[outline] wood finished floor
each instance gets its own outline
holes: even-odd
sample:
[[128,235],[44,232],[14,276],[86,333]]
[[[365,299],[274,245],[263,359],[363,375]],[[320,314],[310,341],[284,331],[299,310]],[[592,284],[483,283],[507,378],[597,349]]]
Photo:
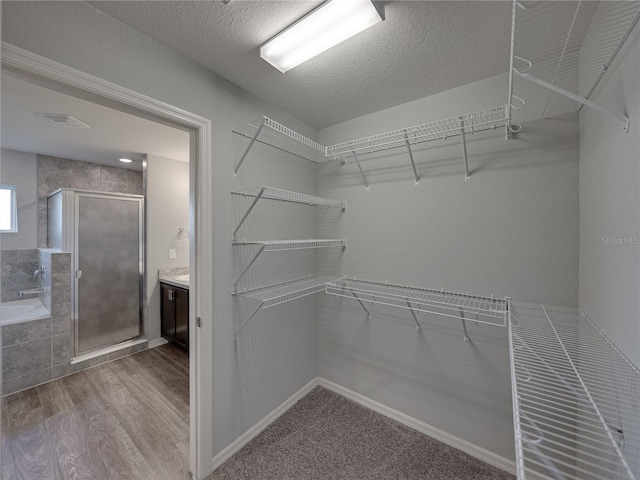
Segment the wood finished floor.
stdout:
[[123,479],[130,480],[189,480],[189,380],[187,355],[169,345],[164,345],[14,394],[2,399],[1,480],[78,480],[82,479],[101,480]]

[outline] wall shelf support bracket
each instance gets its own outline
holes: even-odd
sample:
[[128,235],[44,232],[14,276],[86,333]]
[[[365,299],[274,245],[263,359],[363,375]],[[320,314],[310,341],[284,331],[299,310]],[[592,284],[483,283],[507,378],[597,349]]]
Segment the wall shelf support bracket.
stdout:
[[256,205],[257,203],[263,195],[264,193],[265,187],[262,187],[254,199],[252,203],[237,225],[233,232],[233,241],[234,239],[235,241],[237,232],[240,228],[250,213]]
[[519,71],[515,67],[513,71],[521,77],[559,94],[569,98],[581,104],[606,114],[616,120],[622,123],[626,134],[629,130],[629,120],[628,116],[615,112],[601,105],[579,95],[573,93],[536,77],[528,73]]
[[261,245],[258,251],[245,268],[234,283],[233,288],[233,292],[237,294],[237,286],[240,281],[257,259],[264,250],[266,246],[267,245]]
[[470,342],[468,335],[466,323],[466,321],[463,310],[459,308],[460,317],[464,333],[464,341],[468,343]]
[[233,177],[237,179],[237,173],[245,159],[247,155],[257,139],[263,128],[265,124],[266,118],[263,118],[262,122],[260,126],[256,131],[249,144],[246,148],[243,154],[238,162],[235,167],[233,173]]
[[356,293],[352,290],[351,291],[351,292],[353,296],[364,310],[367,314],[367,318],[370,319],[371,317],[370,311],[369,311],[361,300]]
[[416,330],[421,330],[421,326],[420,325],[416,314],[413,307],[406,297],[405,296],[405,301],[413,318],[416,325]]
[[415,187],[419,186],[419,182],[420,178],[418,175],[414,160],[412,149],[409,141],[407,132],[405,131],[404,135],[405,139],[405,143],[407,147],[408,152],[412,167],[414,175],[415,181]]
[[234,333],[233,336],[233,341],[235,342],[237,336],[240,332],[249,322],[258,312],[263,306],[265,302],[261,302],[252,312],[249,316]]
[[367,191],[369,190],[369,184],[366,178],[362,168],[360,164],[359,159],[355,151],[352,151],[353,157],[361,175],[362,179]]
[[469,172],[468,161],[466,141],[465,126],[463,117],[460,117],[460,131],[462,148],[463,152],[463,156],[465,171],[465,182],[469,182]]

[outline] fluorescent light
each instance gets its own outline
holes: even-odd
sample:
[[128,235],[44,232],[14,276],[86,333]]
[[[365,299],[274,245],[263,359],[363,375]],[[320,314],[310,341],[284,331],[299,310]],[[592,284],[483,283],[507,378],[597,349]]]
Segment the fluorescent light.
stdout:
[[374,5],[371,0],[332,0],[325,3],[271,39],[260,48],[261,57],[283,73],[355,35],[375,24],[383,20],[383,16]]
[[132,163],[133,161],[133,160],[126,158],[120,158],[119,161],[125,163]]

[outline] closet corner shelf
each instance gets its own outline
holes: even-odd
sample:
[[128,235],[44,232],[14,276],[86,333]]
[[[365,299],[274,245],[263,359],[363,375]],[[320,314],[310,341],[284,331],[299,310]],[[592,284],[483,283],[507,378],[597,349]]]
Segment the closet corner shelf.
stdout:
[[263,252],[277,252],[308,249],[340,247],[345,250],[348,241],[344,238],[342,239],[318,239],[296,240],[273,240],[269,241],[255,240],[249,240],[232,242],[234,246],[259,246],[258,250],[249,262],[243,271],[235,281],[233,287],[233,292],[237,293],[238,285],[240,281]]
[[254,197],[253,201],[237,225],[233,232],[234,241],[238,231],[246,219],[257,204],[262,199],[275,200],[312,206],[331,208],[340,208],[344,212],[346,209],[346,201],[341,201],[294,192],[267,186],[263,186],[257,190],[248,190],[231,192],[234,195],[239,195],[243,196]]
[[509,334],[517,472],[519,480],[524,480],[529,472],[555,479],[624,480],[640,480],[640,372],[593,323],[585,314],[577,309],[515,303],[512,308]]
[[266,144],[280,150],[315,163],[320,163],[328,160],[325,155],[325,147],[314,141],[283,125],[268,117],[264,116],[260,124],[256,125],[249,123],[235,129],[232,132],[251,140],[234,168],[233,174],[235,178],[241,166],[255,142]]
[[337,277],[314,275],[291,281],[250,290],[235,294],[260,302],[250,315],[233,334],[234,341],[240,332],[251,320],[256,315],[259,310],[284,303],[313,294],[324,291],[327,283],[337,280]]
[[[411,311],[417,329],[421,328],[417,318],[416,312],[422,312],[460,319],[463,327],[465,341],[469,341],[465,321],[471,321],[495,326],[506,327],[509,309],[509,298],[500,299],[449,292],[444,290],[435,290],[353,279],[343,278],[327,284],[326,293],[351,299],[358,301],[369,317],[370,313],[363,302],[368,302],[402,308]],[[465,318],[465,314],[474,316]]]

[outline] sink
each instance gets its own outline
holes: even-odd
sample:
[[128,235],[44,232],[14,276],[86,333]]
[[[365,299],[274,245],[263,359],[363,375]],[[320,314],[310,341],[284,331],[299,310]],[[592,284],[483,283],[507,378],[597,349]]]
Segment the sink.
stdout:
[[189,274],[185,274],[183,275],[179,275],[175,277],[175,280],[185,282],[189,282],[190,278],[190,276]]

